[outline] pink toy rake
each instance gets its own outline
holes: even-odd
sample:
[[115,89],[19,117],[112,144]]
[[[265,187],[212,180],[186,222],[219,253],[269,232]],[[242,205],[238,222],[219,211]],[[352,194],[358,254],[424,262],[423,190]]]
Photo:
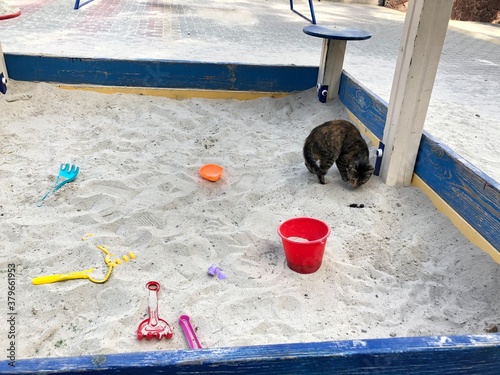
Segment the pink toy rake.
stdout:
[[137,334],[139,341],[145,336],[149,341],[155,336],[159,341],[164,337],[171,339],[173,335],[173,331],[167,322],[159,317],[158,310],[158,293],[160,289],[160,284],[155,281],[151,281],[146,284],[146,288],[148,289],[148,313],[149,317],[140,323],[137,330]]

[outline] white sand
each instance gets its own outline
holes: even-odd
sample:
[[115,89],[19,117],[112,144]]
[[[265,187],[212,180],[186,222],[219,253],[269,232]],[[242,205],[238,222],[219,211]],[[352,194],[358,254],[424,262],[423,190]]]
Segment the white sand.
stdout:
[[[1,127],[0,212],[2,223],[0,239],[6,250],[0,259],[0,294],[5,301],[7,264],[17,264],[16,307],[18,314],[18,358],[179,349],[188,347],[177,320],[181,314],[189,314],[203,348],[214,347],[418,335],[479,334],[499,319],[500,267],[485,253],[469,243],[417,188],[386,187],[376,176],[356,191],[347,186],[333,167],[324,186],[304,167],[301,152],[303,141],[313,127],[329,119],[348,118],[339,103],[322,105],[311,90],[279,99],[261,99],[250,101],[182,100],[126,95],[107,95],[62,90],[47,84],[11,82],[8,94],[0,98]],[[321,270],[309,276],[288,270],[277,229],[282,220],[301,215],[318,217],[332,226]],[[100,278],[105,270],[102,253],[95,246],[106,245],[117,257],[133,250],[138,259],[118,266],[105,284],[94,284],[87,280],[75,280],[37,286],[30,284],[33,277],[97,268],[93,275]],[[159,313],[175,330],[172,340],[137,340],[137,325],[147,316],[146,283],[151,280],[160,282]],[[74,162],[82,168],[77,179],[61,189],[39,209],[35,204],[54,181],[60,162]],[[202,179],[197,171],[204,163],[216,163],[225,167],[223,178],[214,183]],[[207,275],[209,265],[218,264],[228,277],[224,281]],[[364,203],[364,208],[349,208],[350,203]],[[0,325],[2,341],[5,336],[6,322]],[[80,240],[88,232],[95,237]]]
[[19,12],[19,8],[5,4],[4,3],[0,1],[0,16],[6,17]]

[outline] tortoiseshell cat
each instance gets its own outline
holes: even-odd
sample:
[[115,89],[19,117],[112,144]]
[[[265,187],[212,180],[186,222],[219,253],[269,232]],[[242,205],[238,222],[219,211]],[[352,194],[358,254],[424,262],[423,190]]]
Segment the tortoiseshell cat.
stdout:
[[[303,152],[306,166],[311,173],[315,173],[318,177],[320,183],[325,184],[324,176],[335,162],[343,181],[349,181],[354,188],[367,182],[372,175],[374,170],[369,161],[369,151],[366,143],[356,126],[349,122],[344,120],[335,120],[326,122],[313,129],[305,141]],[[320,162],[319,166],[316,161]]]

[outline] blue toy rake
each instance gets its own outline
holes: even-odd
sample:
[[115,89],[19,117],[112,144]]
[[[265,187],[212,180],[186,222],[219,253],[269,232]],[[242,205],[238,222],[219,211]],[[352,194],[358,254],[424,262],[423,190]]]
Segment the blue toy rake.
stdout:
[[68,163],[60,165],[59,173],[54,184],[40,200],[37,204],[38,208],[42,206],[45,199],[54,193],[64,185],[67,183],[72,182],[77,176],[81,167]]

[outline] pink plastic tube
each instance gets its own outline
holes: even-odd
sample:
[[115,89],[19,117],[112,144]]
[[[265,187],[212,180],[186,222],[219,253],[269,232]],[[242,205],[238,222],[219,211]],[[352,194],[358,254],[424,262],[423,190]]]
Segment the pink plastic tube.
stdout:
[[179,324],[181,327],[187,340],[188,344],[191,349],[201,349],[202,347],[200,343],[190,322],[190,320],[189,316],[185,315],[181,315],[179,319]]

